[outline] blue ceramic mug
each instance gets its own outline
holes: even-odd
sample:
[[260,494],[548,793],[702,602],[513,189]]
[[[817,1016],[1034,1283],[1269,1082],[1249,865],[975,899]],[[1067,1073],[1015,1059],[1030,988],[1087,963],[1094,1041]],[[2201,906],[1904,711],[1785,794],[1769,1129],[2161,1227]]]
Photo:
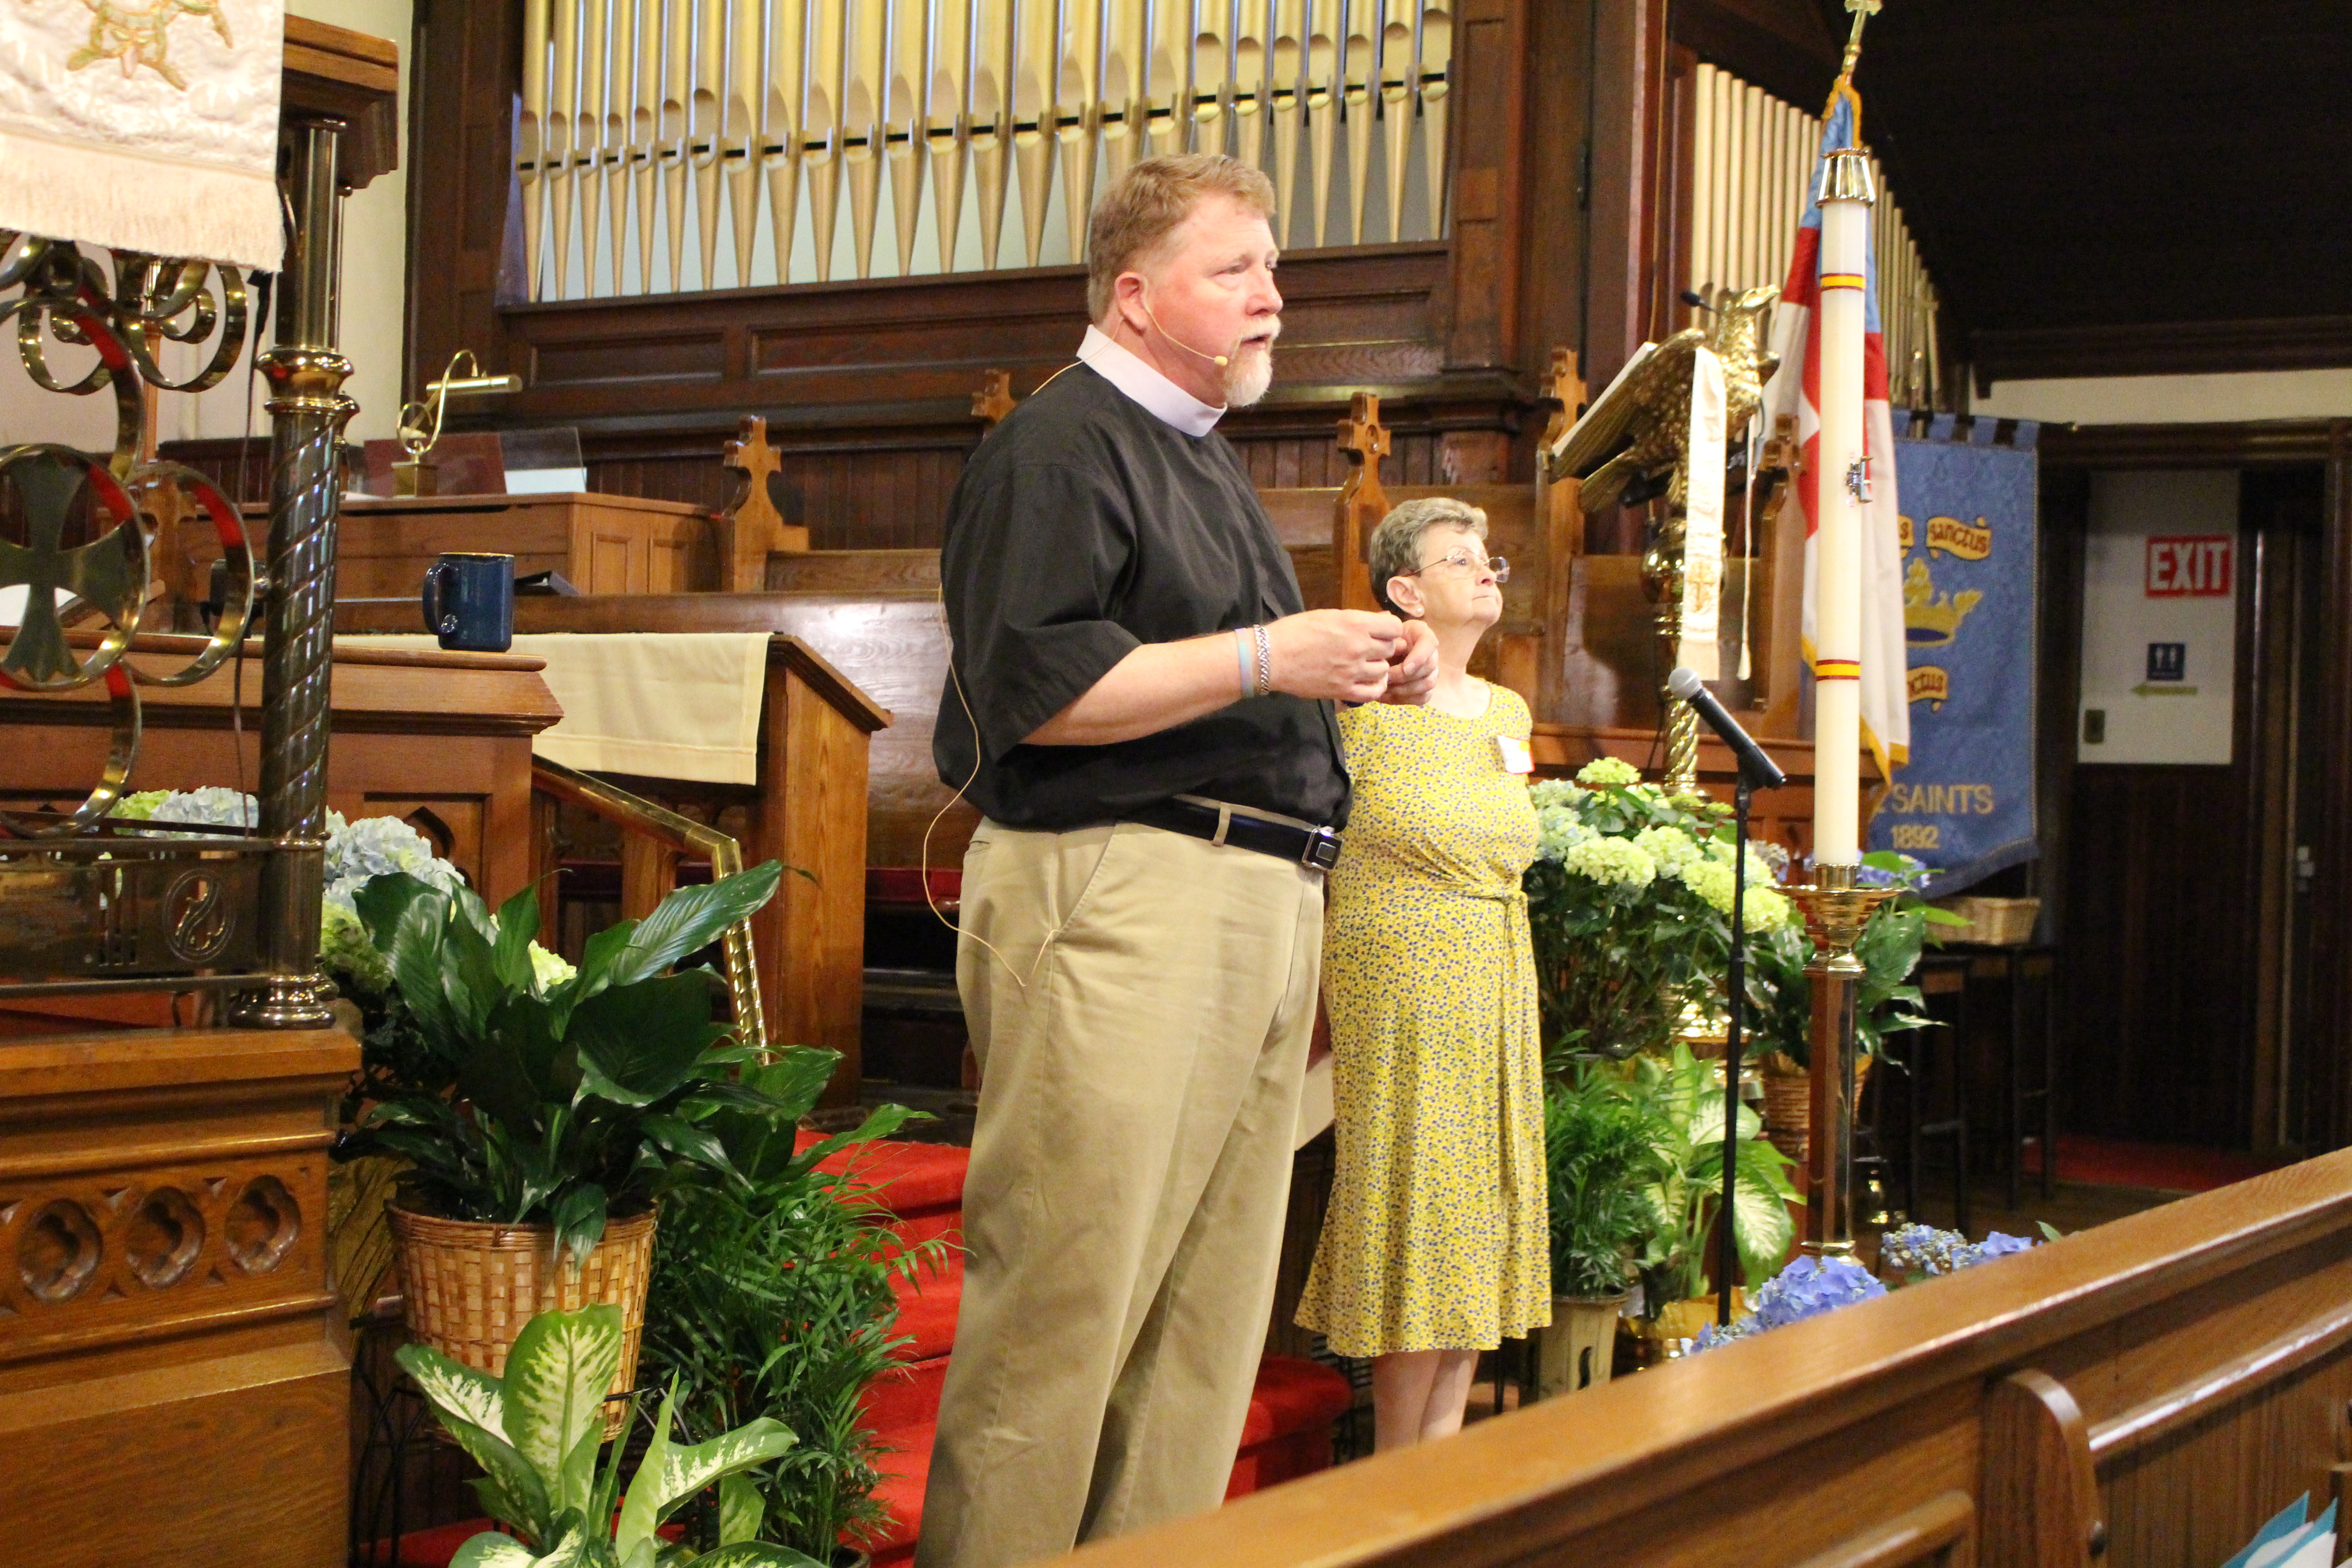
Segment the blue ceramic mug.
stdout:
[[441,647],[451,650],[504,652],[510,648],[513,630],[513,557],[509,554],[444,552],[423,576],[422,608],[426,629],[437,637]]

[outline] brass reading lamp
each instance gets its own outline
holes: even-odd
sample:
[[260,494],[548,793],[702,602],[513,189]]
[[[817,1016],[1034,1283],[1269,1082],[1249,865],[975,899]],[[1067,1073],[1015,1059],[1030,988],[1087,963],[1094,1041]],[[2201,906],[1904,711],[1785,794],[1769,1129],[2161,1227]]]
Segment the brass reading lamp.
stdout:
[[[451,395],[511,394],[521,390],[523,381],[518,374],[485,374],[471,350],[461,348],[453,354],[442,376],[427,385],[425,399],[404,404],[399,411],[397,437],[408,458],[392,464],[396,498],[431,497],[437,494],[436,467],[428,458],[440,437],[446,402]],[[457,374],[461,363],[471,373],[462,376]]]

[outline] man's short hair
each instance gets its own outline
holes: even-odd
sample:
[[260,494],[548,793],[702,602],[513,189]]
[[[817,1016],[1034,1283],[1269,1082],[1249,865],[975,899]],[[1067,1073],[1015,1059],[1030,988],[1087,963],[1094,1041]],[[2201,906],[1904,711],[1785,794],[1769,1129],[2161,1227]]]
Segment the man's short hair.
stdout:
[[1489,531],[1485,510],[1447,496],[1409,500],[1393,507],[1374,529],[1367,551],[1373,590],[1382,607],[1395,614],[1404,614],[1388,598],[1387,584],[1393,576],[1413,574],[1423,564],[1420,559],[1424,535],[1433,528],[1461,529],[1484,542]]
[[1273,183],[1259,169],[1223,154],[1193,153],[1161,155],[1135,163],[1112,184],[1096,204],[1089,225],[1087,303],[1090,320],[1100,322],[1110,308],[1118,278],[1138,258],[1158,247],[1205,196],[1223,195],[1270,220],[1276,205]]

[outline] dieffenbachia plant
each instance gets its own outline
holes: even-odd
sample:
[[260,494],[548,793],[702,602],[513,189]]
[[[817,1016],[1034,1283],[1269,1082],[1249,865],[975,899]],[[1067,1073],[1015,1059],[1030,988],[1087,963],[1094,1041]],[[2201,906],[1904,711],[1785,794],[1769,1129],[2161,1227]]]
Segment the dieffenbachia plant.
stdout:
[[[759,1492],[741,1473],[787,1452],[796,1439],[780,1423],[763,1416],[706,1442],[687,1447],[671,1441],[673,1393],[663,1398],[650,1443],[624,1492],[620,1472],[625,1442],[616,1442],[600,1468],[604,1403],[623,1354],[623,1321],[617,1307],[598,1304],[572,1313],[542,1312],[523,1328],[510,1350],[503,1379],[492,1377],[420,1344],[404,1345],[396,1358],[428,1398],[446,1430],[487,1472],[474,1486],[486,1508],[519,1535],[487,1531],[467,1540],[452,1560],[452,1568],[667,1568],[689,1562],[700,1568],[824,1568],[803,1553],[756,1542],[761,1510]],[[662,1542],[656,1531],[670,1514],[715,1484],[719,1489],[720,1546],[698,1556]]]

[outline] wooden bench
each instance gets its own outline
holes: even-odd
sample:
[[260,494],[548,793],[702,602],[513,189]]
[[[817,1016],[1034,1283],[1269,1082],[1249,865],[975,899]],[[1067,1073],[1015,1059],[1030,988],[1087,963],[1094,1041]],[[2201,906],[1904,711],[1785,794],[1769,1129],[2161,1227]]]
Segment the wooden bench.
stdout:
[[1191,1562],[1249,1568],[1608,1563],[1622,1568],[1716,1563],[1811,1568],[2042,1568],[2221,1564],[2266,1520],[2307,1491],[2315,1515],[2352,1478],[2352,1150],[2098,1226],[2054,1244],[1471,1426],[1460,1436],[1344,1467],[1171,1526],[1084,1549],[1090,1568]]

